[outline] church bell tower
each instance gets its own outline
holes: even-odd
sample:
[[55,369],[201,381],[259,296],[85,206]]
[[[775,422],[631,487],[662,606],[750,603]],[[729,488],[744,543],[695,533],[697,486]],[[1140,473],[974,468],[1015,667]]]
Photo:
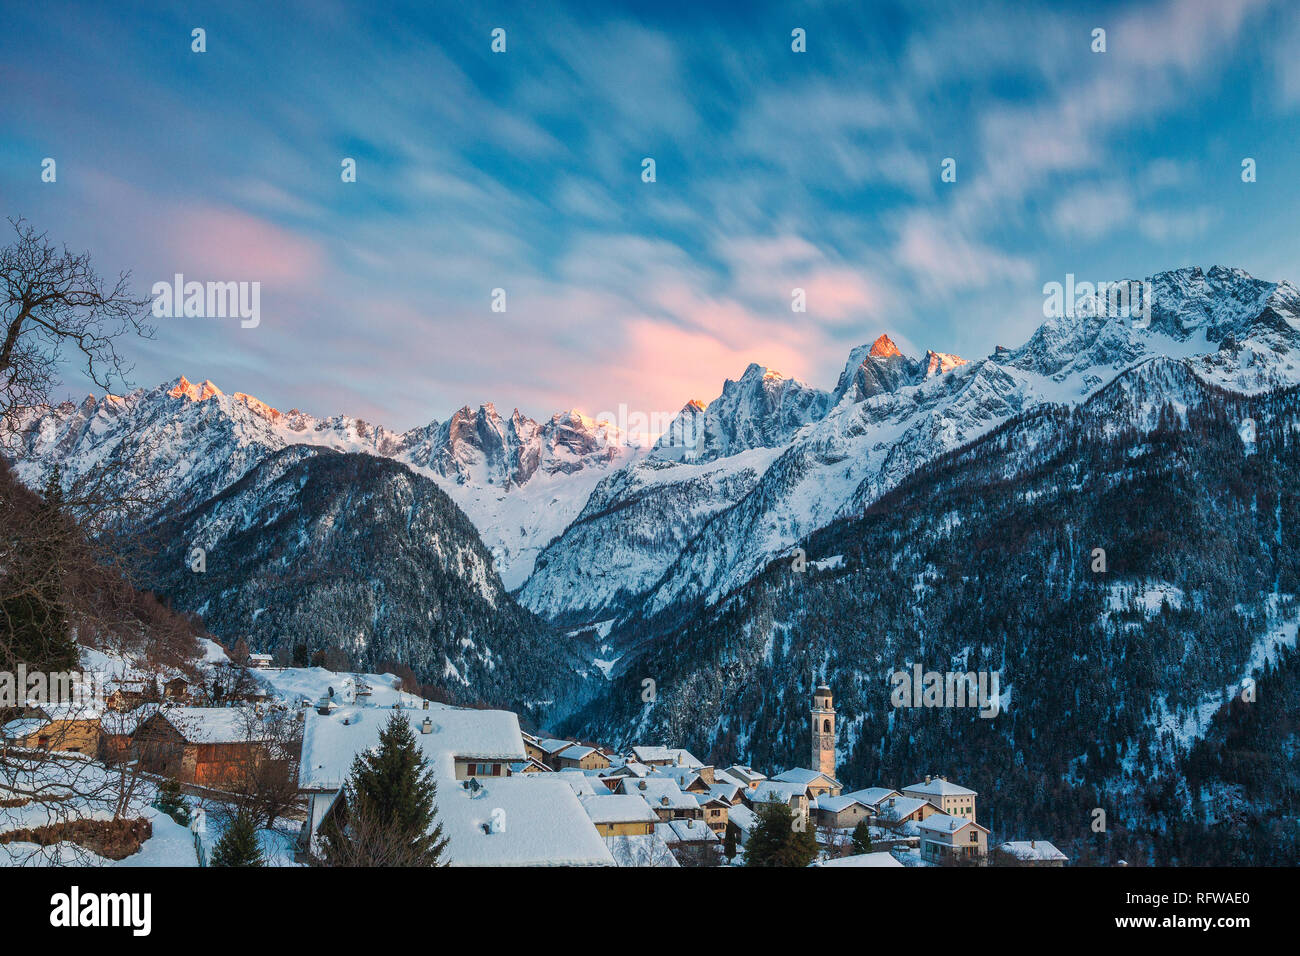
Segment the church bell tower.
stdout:
[[816,686],[813,695],[811,714],[811,769],[833,778],[836,772],[835,757],[835,712],[832,701],[832,692],[825,683]]

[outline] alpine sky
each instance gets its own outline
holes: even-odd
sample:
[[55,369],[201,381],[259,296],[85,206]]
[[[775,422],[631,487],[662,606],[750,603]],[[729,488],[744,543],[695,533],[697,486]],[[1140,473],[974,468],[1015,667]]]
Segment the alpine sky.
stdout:
[[[131,384],[148,386],[183,375],[324,416],[342,412],[403,429],[487,400],[540,418],[558,409],[676,411],[689,398],[708,400],[754,361],[829,389],[849,349],[886,331],[912,355],[930,348],[976,358],[1023,340],[1043,318],[1043,283],[1129,278],[1186,265],[1235,265],[1266,279],[1300,279],[1300,5],[1282,0],[970,5],[961,2],[373,4],[313,1],[296,4],[8,4],[0,48],[0,208],[91,254],[102,273],[130,269],[139,295],[182,272],[188,280],[261,282],[261,324],[250,329],[230,319],[158,318],[156,339],[122,346],[135,365]],[[71,366],[64,379],[73,398],[92,390]],[[791,312],[792,289],[806,289],[807,312]],[[206,30],[206,53],[191,52],[193,28]],[[944,159],[956,159],[956,183],[940,181]],[[356,159],[356,183],[341,181],[343,159]],[[57,181],[42,182],[44,159],[57,160]],[[505,29],[506,52],[491,51],[493,29]],[[491,311],[493,289],[505,289],[506,312]],[[806,31],[806,53],[791,50],[794,29]],[[1257,182],[1242,182],[1245,158],[1256,161]],[[654,158],[656,182],[642,181],[644,158]],[[1093,52],[1095,29],[1105,29],[1106,52]]]

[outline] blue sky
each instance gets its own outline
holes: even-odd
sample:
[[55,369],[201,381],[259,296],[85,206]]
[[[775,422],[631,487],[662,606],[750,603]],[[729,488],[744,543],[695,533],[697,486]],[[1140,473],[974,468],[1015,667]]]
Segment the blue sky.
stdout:
[[[394,4],[173,4],[124,8],[30,5],[9,10],[0,53],[0,207],[93,254],[103,270],[132,269],[138,292],[181,271],[187,279],[262,282],[261,324],[253,330],[222,319],[161,319],[155,340],[128,346],[134,384],[152,385],[181,374],[322,415],[345,411],[403,429],[487,400],[540,417],[558,409],[675,411],[689,398],[711,399],[752,360],[830,388],[850,348],[888,331],[906,352],[932,348],[975,358],[1024,339],[1041,320],[1044,282],[1137,276],[1184,265],[1234,264],[1263,277],[1300,279],[1300,7],[1263,0],[1113,4],[946,3],[692,4]],[[190,52],[191,28],[207,30],[207,53]],[[58,182],[41,183],[42,158],[57,159]],[[340,181],[342,158],[357,159],[357,183]],[[807,313],[790,311],[792,288],[807,289]],[[957,182],[939,181],[943,158],[957,159]],[[1241,182],[1242,158],[1257,160],[1258,182]],[[490,52],[492,28],[506,29],[506,53]],[[1093,28],[1106,29],[1107,53],[1090,51]],[[507,312],[490,311],[492,289],[506,289]],[[655,158],[657,182],[641,182],[642,158]],[[793,28],[806,30],[807,53],[791,51]],[[89,389],[70,371],[69,393]]]

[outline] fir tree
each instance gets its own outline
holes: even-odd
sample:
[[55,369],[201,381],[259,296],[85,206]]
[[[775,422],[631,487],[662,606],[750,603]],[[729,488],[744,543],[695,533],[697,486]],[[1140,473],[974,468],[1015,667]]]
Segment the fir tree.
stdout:
[[852,834],[852,850],[854,854],[865,854],[873,852],[869,825],[866,819],[862,819],[855,827]]
[[251,814],[241,809],[235,815],[219,841],[210,859],[210,865],[216,867],[260,867],[265,865],[258,839],[256,824]]
[[724,854],[728,860],[733,860],[737,853],[737,837],[739,830],[738,826],[732,821],[728,821],[725,831],[724,842]]
[[746,845],[746,865],[765,867],[806,867],[817,857],[818,849],[814,835],[805,824],[797,827],[794,813],[788,804],[777,802],[762,803],[757,812],[758,822]]
[[447,842],[436,813],[436,784],[405,715],[396,711],[380,734],[378,747],[355,756],[344,792],[342,810],[323,831],[325,864],[331,865],[381,865],[434,866],[447,865],[443,857]]
[[178,822],[185,824],[189,823],[189,809],[182,796],[181,784],[176,779],[168,779],[161,784],[155,802],[155,806]]

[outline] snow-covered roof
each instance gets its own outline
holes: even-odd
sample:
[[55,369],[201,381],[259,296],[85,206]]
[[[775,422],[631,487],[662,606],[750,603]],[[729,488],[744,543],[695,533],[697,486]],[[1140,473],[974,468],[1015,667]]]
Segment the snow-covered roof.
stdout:
[[670,748],[662,746],[634,746],[632,752],[638,760],[644,763],[659,762],[665,761],[672,765],[691,768],[698,768],[705,765],[686,750],[678,748]]
[[654,822],[658,820],[658,816],[641,796],[630,794],[579,796],[580,801],[593,823],[598,824],[637,822]]
[[542,751],[548,755],[553,755],[575,745],[574,741],[565,739],[549,738],[539,740],[535,743]]
[[104,733],[112,735],[132,735],[144,721],[160,710],[160,705],[156,703],[146,703],[128,711],[107,711],[100,717],[101,729]]
[[720,799],[729,804],[735,803],[746,788],[743,784],[731,782],[720,782],[709,785],[709,796]]
[[1023,861],[1068,861],[1068,857],[1048,841],[1040,840],[1036,841],[1011,841],[1001,844],[999,849]]
[[654,808],[663,808],[689,810],[698,810],[698,804],[694,797],[681,791],[673,780],[662,778],[646,778],[641,780],[625,779],[621,786],[621,792],[628,794],[639,795]]
[[560,758],[574,760],[580,760],[596,752],[596,748],[578,744],[574,744],[561,751],[556,755]]
[[712,842],[718,842],[718,836],[707,824],[699,820],[683,819],[655,823],[655,834],[666,844],[670,846],[683,843]]
[[775,782],[803,784],[805,787],[816,783],[824,783],[840,787],[839,781],[829,775],[816,771],[804,768],[793,768],[784,771],[770,779]]
[[891,796],[901,796],[898,791],[883,787],[870,787],[844,794],[844,796],[854,798],[871,807],[876,807],[883,801]]
[[977,795],[976,791],[965,788],[941,778],[933,778],[929,783],[921,782],[904,788],[904,793],[920,793],[930,796],[947,796],[968,795],[973,796]]
[[727,819],[746,832],[750,831],[758,821],[758,814],[743,804],[736,804],[727,814]]
[[759,784],[752,794],[751,801],[762,803],[766,802],[789,803],[792,798],[806,795],[806,786],[795,783],[787,783],[775,781],[766,781]]
[[728,818],[730,823],[736,824],[742,831],[747,832],[757,823],[757,814],[750,808],[742,804],[738,804],[730,808]]
[[611,777],[645,777],[651,774],[656,768],[651,767],[634,760],[624,763],[615,770],[612,766],[610,772],[605,775]]
[[812,806],[833,813],[838,813],[854,805],[859,805],[869,809],[869,805],[857,798],[847,794],[833,797],[829,794],[822,794],[813,799]]
[[[563,781],[550,779],[551,775],[536,774],[518,777],[480,778],[476,796],[459,781],[439,779],[436,807],[448,841],[447,856],[452,866],[547,866],[614,865],[613,857],[571,788]],[[501,826],[491,833],[495,817]]]
[[578,797],[606,794],[610,793],[609,788],[598,778],[589,775],[577,770],[564,770],[556,773],[544,775],[534,774],[529,776],[546,776],[552,779],[558,779],[568,784]]
[[688,789],[694,782],[700,778],[700,774],[694,769],[685,767],[671,766],[657,766],[652,768],[651,773],[647,776],[657,778],[672,779],[682,791]]
[[747,784],[768,779],[766,775],[747,766],[741,765],[733,765],[725,769],[726,773],[742,781]]
[[12,720],[0,727],[0,736],[12,740],[21,740],[45,728],[49,723],[48,719],[41,717],[30,717]]
[[252,708],[238,707],[227,708],[205,707],[167,707],[159,710],[158,714],[175,728],[188,742],[205,744],[240,743],[266,739],[258,734],[259,722]]
[[877,812],[882,818],[890,820],[901,820],[911,815],[924,806],[933,806],[928,800],[914,797],[896,797],[891,799],[886,799],[877,805]]
[[942,813],[935,813],[919,823],[920,830],[949,835],[955,833],[968,826],[974,826],[988,833],[987,829],[966,818]]
[[857,854],[829,860],[820,861],[813,864],[818,867],[892,867],[903,868],[902,864],[890,852],[874,852],[863,854]]
[[[409,720],[418,745],[433,765],[438,765],[444,757],[478,758],[510,762],[524,761],[526,757],[516,715],[506,711],[464,709],[430,702],[430,710],[400,710]],[[299,776],[299,788],[310,790],[336,790],[341,788],[356,754],[377,746],[380,732],[396,711],[390,708],[367,707],[352,705],[326,715],[306,712]],[[432,721],[432,731],[426,734],[421,731],[426,716]],[[454,778],[454,767],[447,776]]]

